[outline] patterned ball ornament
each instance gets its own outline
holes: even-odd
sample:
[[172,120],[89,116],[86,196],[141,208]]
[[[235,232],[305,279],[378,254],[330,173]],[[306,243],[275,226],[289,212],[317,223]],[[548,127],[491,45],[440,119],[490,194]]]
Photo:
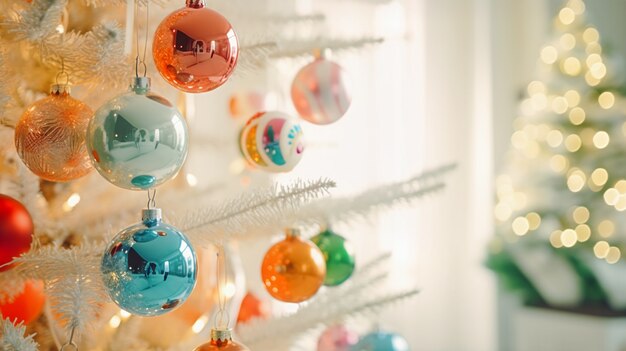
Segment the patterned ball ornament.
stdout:
[[188,133],[186,123],[179,111],[166,99],[150,92],[150,82],[148,78],[139,77],[134,79],[130,92],[121,95],[109,101],[97,110],[94,117],[89,124],[87,132],[87,147],[94,166],[105,179],[119,187],[132,190],[145,190],[159,185],[173,178],[184,163],[188,148]]
[[354,351],[411,351],[407,342],[401,335],[381,331],[377,331],[369,334],[364,337],[354,346],[349,350]]
[[253,165],[261,169],[273,172],[286,172],[290,171],[300,162],[304,150],[304,146],[302,128],[290,117],[284,113],[276,111],[258,113],[249,120],[242,130],[240,137],[240,148],[246,159]]
[[291,94],[292,100],[297,111],[302,118],[314,124],[323,125],[330,124],[335,122],[345,115],[351,103],[351,97],[348,90],[346,73],[339,65],[319,55],[314,61],[301,69],[296,75],[293,81],[291,89]]
[[22,291],[11,299],[4,299],[0,298],[0,314],[4,320],[5,319],[12,321],[23,322],[26,326],[38,318],[43,310],[45,301],[44,286],[43,281],[37,280],[27,280]]
[[354,251],[350,243],[343,237],[335,233],[332,230],[328,229],[310,239],[321,249],[326,261],[326,277],[324,281],[324,285],[329,286],[336,286],[341,284],[347,280],[352,274],[355,268],[355,258]]
[[[33,221],[27,209],[18,201],[8,196],[0,194],[0,266],[12,261],[14,257],[18,257],[29,250],[31,245],[33,232]],[[0,271],[10,269],[6,266],[0,269]]]
[[357,343],[359,338],[357,333],[347,328],[344,325],[338,324],[336,325],[332,325],[323,332],[318,340],[317,351],[349,351],[351,346],[353,346]]
[[133,314],[143,316],[157,316],[173,310],[187,299],[195,286],[197,274],[197,260],[196,255],[187,237],[175,227],[162,222],[160,209],[143,209],[142,222],[122,230],[109,244],[104,253],[101,264],[101,271],[106,290],[113,301],[121,308]]
[[319,248],[309,241],[301,238],[298,231],[294,229],[289,229],[285,239],[272,246],[266,254],[262,262],[261,273],[263,283],[270,295],[280,301],[298,303],[309,299],[314,296],[322,285],[326,274],[325,258]]
[[16,126],[15,135],[15,145],[19,156],[27,167],[38,176],[46,180],[57,182],[62,182],[74,180],[84,176],[91,171],[92,167],[85,143],[85,136],[88,124],[93,112],[86,104],[71,97],[68,85],[54,84],[51,88],[49,96],[34,103],[24,112]]
[[250,351],[249,348],[242,344],[232,340],[232,333],[230,329],[211,329],[211,340],[208,342],[195,348],[194,351]]
[[225,17],[213,10],[206,8],[203,0],[187,0],[185,7],[174,12],[165,18],[160,24],[155,32],[153,46],[153,55],[156,67],[164,79],[179,90],[192,93],[198,93],[210,91],[224,84],[232,73],[236,65],[238,57],[238,39],[231,25]]

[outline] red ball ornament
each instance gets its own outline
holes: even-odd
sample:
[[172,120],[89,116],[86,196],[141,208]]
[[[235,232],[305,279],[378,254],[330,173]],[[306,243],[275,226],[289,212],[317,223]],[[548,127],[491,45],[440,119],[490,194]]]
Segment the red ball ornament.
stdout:
[[242,302],[240,308],[237,320],[237,323],[245,324],[251,320],[256,319],[267,319],[270,315],[270,311],[268,306],[260,299],[251,293],[247,293]]
[[194,351],[250,351],[249,348],[242,344],[232,340],[231,329],[211,329],[211,339],[210,341],[195,348]]
[[[0,266],[12,261],[14,257],[17,257],[29,250],[32,241],[33,227],[33,223],[30,215],[25,207],[18,201],[8,196],[0,194]],[[8,269],[8,267],[2,267],[0,271]]]
[[162,77],[179,90],[192,93],[198,93],[210,91],[224,84],[232,73],[237,63],[239,46],[237,36],[228,20],[216,11],[206,8],[203,0],[186,0],[186,7],[173,12],[162,21],[155,32],[153,46],[153,55],[156,67]]
[[41,313],[45,302],[44,285],[42,281],[30,280],[25,282],[24,290],[10,301],[8,300],[0,301],[0,313],[4,319],[7,319],[12,322],[17,320],[17,323],[23,322],[26,325],[37,319]]

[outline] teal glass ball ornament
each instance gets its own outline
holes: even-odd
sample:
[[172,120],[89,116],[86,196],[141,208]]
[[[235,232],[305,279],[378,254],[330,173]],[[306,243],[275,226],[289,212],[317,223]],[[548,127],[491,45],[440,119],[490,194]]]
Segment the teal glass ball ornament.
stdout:
[[150,92],[150,79],[145,77],[135,77],[130,91],[107,102],[96,111],[88,126],[87,133],[87,147],[94,167],[106,180],[119,187],[131,190],[143,190],[155,187],[173,178],[184,163],[188,148],[188,132],[186,123],[181,114],[167,99]]
[[381,331],[377,331],[366,335],[355,345],[349,351],[410,351],[409,345],[403,337],[397,334]]
[[157,316],[173,310],[184,302],[191,293],[196,283],[197,269],[197,257],[187,237],[175,227],[162,222],[160,208],[143,209],[142,221],[123,230],[109,243],[103,255],[101,263],[101,271],[106,292],[120,308],[130,313],[141,316]]
[[310,239],[320,248],[325,258],[327,270],[324,285],[329,286],[336,286],[341,284],[347,280],[353,273],[355,268],[355,257],[353,247],[345,238],[329,229],[327,229]]

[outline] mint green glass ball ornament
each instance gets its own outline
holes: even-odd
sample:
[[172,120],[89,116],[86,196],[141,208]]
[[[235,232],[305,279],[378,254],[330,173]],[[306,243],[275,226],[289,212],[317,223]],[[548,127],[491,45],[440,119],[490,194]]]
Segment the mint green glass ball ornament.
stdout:
[[341,284],[347,280],[352,274],[355,268],[355,258],[354,251],[350,243],[343,237],[335,233],[332,230],[328,229],[310,239],[319,247],[324,255],[326,262],[326,276],[324,281],[324,285],[329,286],[336,286]]
[[401,335],[382,331],[375,331],[365,336],[355,345],[350,348],[350,351],[411,351],[407,342]]
[[155,187],[173,178],[181,168],[186,158],[188,147],[188,132],[186,123],[181,114],[167,99],[150,92],[150,79],[145,77],[138,77],[133,80],[130,91],[107,102],[96,111],[88,126],[86,140],[89,153],[94,167],[106,180],[119,187],[132,190],[143,190]]
[[197,271],[197,257],[187,237],[175,227],[162,222],[160,208],[143,209],[142,222],[131,226],[119,232],[106,248],[101,261],[101,272],[105,289],[112,300],[121,308],[130,313],[141,316],[157,316],[173,310],[184,302],[190,295],[196,283]]

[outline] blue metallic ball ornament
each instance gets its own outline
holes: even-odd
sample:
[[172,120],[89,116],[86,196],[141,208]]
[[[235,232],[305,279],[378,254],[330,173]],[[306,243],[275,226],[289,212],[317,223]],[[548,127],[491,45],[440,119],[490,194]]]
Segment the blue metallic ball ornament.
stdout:
[[121,95],[109,101],[97,110],[87,129],[87,146],[93,165],[102,176],[114,185],[131,190],[145,190],[159,185],[174,177],[184,163],[188,148],[188,133],[186,123],[179,111],[167,99],[150,92],[149,78],[139,77],[134,79],[130,92]]
[[133,314],[143,316],[157,316],[171,311],[184,302],[191,293],[196,283],[197,265],[196,255],[187,237],[176,228],[161,221],[161,209],[144,209],[142,223],[131,226],[118,233],[105,250],[101,264],[101,271],[106,290],[113,301],[121,308]]
[[366,335],[355,345],[349,351],[410,351],[408,343],[402,336],[392,333],[380,331],[376,331]]

